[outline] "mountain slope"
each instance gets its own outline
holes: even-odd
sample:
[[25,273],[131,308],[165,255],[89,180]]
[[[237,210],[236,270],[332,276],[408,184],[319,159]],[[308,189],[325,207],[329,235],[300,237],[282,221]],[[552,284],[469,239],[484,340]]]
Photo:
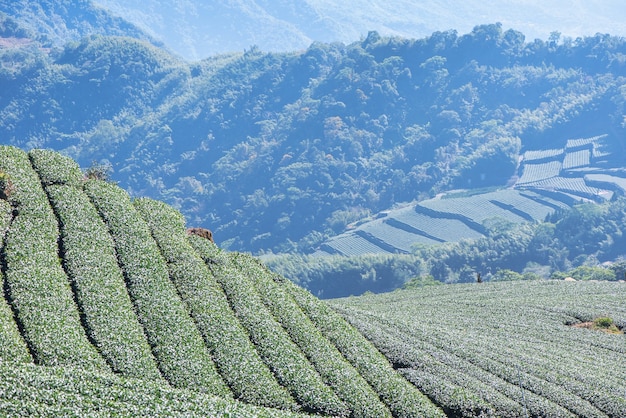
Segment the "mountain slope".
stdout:
[[[392,368],[391,364],[365,338],[313,296],[271,273],[252,257],[224,252],[202,237],[187,237],[181,214],[165,204],[147,199],[132,200],[121,188],[101,180],[85,179],[75,161],[52,151],[33,150],[28,153],[13,147],[0,146],[0,195],[2,247],[0,252],[4,290],[0,300],[1,340],[0,380],[11,384],[12,391],[0,390],[0,409],[6,414],[24,405],[35,414],[60,413],[77,397],[86,396],[94,401],[79,401],[74,407],[81,411],[100,408],[110,392],[122,392],[122,400],[109,405],[112,411],[140,410],[166,396],[165,410],[172,412],[178,397],[192,396],[183,408],[195,411],[197,404],[208,402],[216,409],[240,408],[246,413],[255,409],[233,404],[232,398],[261,406],[333,416],[442,416],[441,410]],[[127,393],[133,378],[149,381],[145,400]],[[53,399],[42,389],[50,384],[61,393],[69,392],[67,403]],[[32,397],[23,398],[21,387],[35,386]],[[65,377],[71,382],[81,381],[78,388],[68,389]],[[184,391],[163,390],[168,395],[156,395],[167,385]],[[280,413],[265,411],[269,417]]]
[[265,51],[289,51],[305,49],[313,42],[334,42],[353,43],[374,29],[386,36],[399,36],[417,38],[428,36],[434,32],[454,29],[464,32],[470,31],[475,25],[499,21],[507,28],[512,27],[525,33],[529,39],[547,39],[552,31],[559,31],[565,36],[575,38],[599,33],[626,34],[624,9],[619,1],[578,1],[574,3],[560,0],[551,2],[529,1],[522,2],[504,1],[487,3],[480,1],[446,1],[434,0],[417,2],[404,0],[336,1],[309,0],[296,2],[257,0],[247,0],[234,2],[216,1],[208,3],[199,1],[159,0],[138,1],[98,0],[97,3],[130,20],[188,59],[196,60],[220,53],[244,50],[255,44]]
[[[565,149],[569,140],[607,135],[603,140],[612,152],[614,166],[621,166],[624,149],[624,89],[626,45],[623,39],[601,35],[569,42],[526,42],[522,33],[487,24],[459,37],[455,32],[437,33],[423,40],[384,38],[374,33],[354,45],[315,44],[302,53],[266,55],[257,49],[189,64],[145,43],[127,38],[95,37],[67,46],[61,54],[51,56],[42,51],[18,48],[1,50],[0,135],[6,143],[24,148],[54,148],[74,157],[85,167],[94,161],[112,166],[113,176],[130,194],[160,198],[180,210],[191,223],[211,227],[223,248],[260,252],[313,252],[326,238],[343,232],[350,223],[402,203],[423,200],[454,188],[504,186],[518,175],[519,160],[525,153]],[[573,182],[556,186],[569,188],[582,185]]]
[[159,42],[130,22],[114,15],[102,8],[97,6],[90,0],[48,0],[35,2],[26,0],[1,0],[0,5],[0,13],[11,17],[25,30],[31,34],[45,47],[61,47],[72,41],[78,41],[84,37],[93,35],[124,36],[132,37],[153,43],[162,47],[163,43]]

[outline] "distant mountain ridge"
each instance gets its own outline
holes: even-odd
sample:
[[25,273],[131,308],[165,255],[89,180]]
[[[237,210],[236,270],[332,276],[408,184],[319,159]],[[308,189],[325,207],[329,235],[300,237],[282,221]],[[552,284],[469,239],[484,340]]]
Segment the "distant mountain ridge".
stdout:
[[18,0],[0,0],[0,15],[5,14],[13,19],[25,30],[37,39],[42,45],[60,47],[71,41],[80,41],[83,37],[94,35],[117,36],[127,36],[143,40],[159,46],[165,45],[148,34],[133,23],[113,14],[89,0],[48,0],[40,1]]
[[524,33],[529,41],[536,38],[547,40],[552,32],[561,32],[563,36],[574,38],[604,33],[626,36],[626,12],[620,0],[555,1],[545,2],[535,0],[521,2],[509,0],[496,2],[472,1],[443,1],[439,0],[417,1],[404,0],[336,1],[311,0],[301,1],[245,0],[234,2],[223,1],[137,0],[99,0],[95,2],[134,23],[187,59],[198,60],[220,53],[239,52],[256,45],[263,51],[282,52],[307,49],[312,42],[342,42],[348,44],[359,40],[374,30],[385,36],[399,36],[409,38],[429,37],[433,32],[455,29],[462,33],[469,32],[476,25],[500,21],[505,28],[513,28]]

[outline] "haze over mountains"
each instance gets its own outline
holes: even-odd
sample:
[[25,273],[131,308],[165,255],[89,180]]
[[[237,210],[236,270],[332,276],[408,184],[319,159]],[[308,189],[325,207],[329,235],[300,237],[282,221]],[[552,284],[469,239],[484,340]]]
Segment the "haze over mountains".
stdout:
[[282,52],[307,49],[313,41],[352,43],[367,35],[368,31],[375,30],[384,36],[400,36],[410,38],[429,37],[433,32],[453,29],[465,34],[478,24],[501,22],[506,30],[511,28],[524,32],[528,41],[537,38],[546,40],[553,31],[561,32],[563,36],[575,38],[603,33],[626,36],[626,9],[620,0],[561,0],[551,1],[529,0],[525,1],[443,0],[414,1],[410,0],[307,0],[303,1],[247,0],[232,1],[132,0],[98,0],[94,2],[123,17],[166,44],[169,48],[187,59],[198,60],[219,53],[241,51],[255,45],[264,51]]

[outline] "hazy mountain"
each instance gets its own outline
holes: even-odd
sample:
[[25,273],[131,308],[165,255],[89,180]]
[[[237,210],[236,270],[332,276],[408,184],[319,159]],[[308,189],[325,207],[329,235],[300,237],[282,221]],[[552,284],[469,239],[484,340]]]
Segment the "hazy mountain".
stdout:
[[626,10],[620,0],[532,1],[433,0],[421,1],[401,0],[333,1],[321,0],[289,1],[251,0],[228,1],[159,0],[97,0],[96,2],[134,23],[184,57],[195,60],[219,53],[245,50],[254,45],[265,51],[289,51],[306,49],[313,41],[351,43],[365,36],[372,29],[383,35],[393,35],[414,38],[429,36],[434,32],[454,29],[462,33],[469,32],[476,25],[500,21],[506,29],[513,28],[524,33],[529,41],[538,38],[546,40],[552,31],[560,31],[562,35],[574,38],[602,33],[626,36]]
[[47,0],[39,1],[17,0],[0,0],[0,13],[11,17],[23,28],[31,33],[45,46],[52,46],[61,47],[70,41],[78,41],[83,37],[93,35],[128,36],[148,41],[158,45],[163,45],[137,26],[122,18],[114,15],[101,7],[95,6],[91,0]]
[[[86,167],[94,161],[111,164],[114,178],[133,195],[161,198],[181,209],[191,224],[212,228],[223,247],[248,251],[311,252],[329,237],[342,232],[355,221],[405,202],[418,201],[455,188],[503,187],[517,181],[528,185],[559,180],[564,191],[583,187],[587,169],[606,169],[623,165],[625,41],[605,34],[577,40],[525,41],[522,33],[486,24],[463,36],[451,31],[422,39],[384,38],[372,31],[364,41],[348,45],[317,43],[300,53],[265,53],[257,49],[189,64],[160,49],[130,38],[97,37],[70,44],[57,54],[23,48],[1,49],[0,136],[4,142],[25,148],[46,147],[65,151]],[[537,159],[555,172],[545,179],[522,171],[520,156],[531,162],[540,150],[551,150],[553,160]],[[575,140],[601,137],[601,143],[577,144]],[[566,178],[575,167],[577,179]]]

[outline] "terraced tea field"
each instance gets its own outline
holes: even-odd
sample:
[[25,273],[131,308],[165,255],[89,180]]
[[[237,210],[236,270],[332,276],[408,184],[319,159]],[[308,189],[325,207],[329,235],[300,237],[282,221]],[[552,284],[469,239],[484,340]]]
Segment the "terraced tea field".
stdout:
[[332,254],[351,256],[369,253],[410,253],[415,245],[425,245],[479,238],[486,233],[485,225],[490,219],[497,218],[514,223],[542,221],[555,210],[569,207],[582,201],[602,201],[610,199],[615,192],[623,193],[626,186],[626,174],[622,167],[615,167],[606,149],[607,135],[569,140],[562,149],[530,150],[523,154],[519,168],[519,178],[512,187],[487,193],[465,196],[453,193],[384,212],[385,217],[363,222],[357,227],[331,238],[322,244],[315,254],[321,256]]
[[34,150],[28,153],[12,147],[0,146],[0,257],[3,291],[0,301],[0,416],[290,416],[301,414],[348,417],[444,416],[443,411],[392,367],[391,363],[366,339],[323,302],[276,275],[251,256],[224,252],[207,239],[187,234],[183,216],[172,207],[149,199],[132,200],[123,189],[101,180],[85,179],[76,162],[52,151]]
[[626,283],[594,282],[540,282],[510,282],[439,286],[330,301],[331,305],[381,350],[402,374],[452,416],[561,417],[625,417],[626,411],[626,337],[623,333],[611,333],[571,326],[603,317],[609,318],[622,329],[626,326]]

